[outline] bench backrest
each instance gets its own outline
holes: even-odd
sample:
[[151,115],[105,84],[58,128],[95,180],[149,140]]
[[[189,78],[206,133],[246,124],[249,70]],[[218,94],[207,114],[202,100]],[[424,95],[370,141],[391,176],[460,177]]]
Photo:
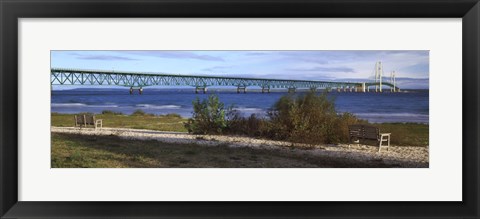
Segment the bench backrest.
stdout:
[[360,138],[363,137],[362,125],[353,125],[349,126],[349,135],[352,137],[356,137]]
[[363,125],[358,124],[354,125],[350,125],[349,128],[349,136],[352,137],[367,139],[371,139],[378,140],[380,131],[379,132],[379,128],[373,126],[367,125]]
[[95,116],[93,115],[84,115],[85,117],[85,123],[88,125],[94,125],[95,123]]
[[370,139],[378,139],[379,137],[379,128],[373,126],[369,126],[365,125],[363,128],[363,138]]
[[95,125],[95,117],[96,116],[87,114],[84,114],[80,115],[75,115],[75,124],[78,125]]

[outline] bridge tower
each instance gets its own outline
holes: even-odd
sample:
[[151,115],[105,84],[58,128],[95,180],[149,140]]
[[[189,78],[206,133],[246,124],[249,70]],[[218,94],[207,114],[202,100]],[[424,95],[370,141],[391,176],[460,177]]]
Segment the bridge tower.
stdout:
[[390,77],[390,83],[393,84],[393,88],[391,88],[391,92],[395,92],[397,91],[396,86],[395,75],[395,71],[392,71]]
[[[375,65],[375,84],[376,82],[375,88],[375,92],[382,92],[382,84],[383,68],[382,64],[379,60]],[[379,83],[379,85],[376,84]]]
[[396,79],[396,74],[394,70],[393,74],[393,78],[394,92],[397,92]]

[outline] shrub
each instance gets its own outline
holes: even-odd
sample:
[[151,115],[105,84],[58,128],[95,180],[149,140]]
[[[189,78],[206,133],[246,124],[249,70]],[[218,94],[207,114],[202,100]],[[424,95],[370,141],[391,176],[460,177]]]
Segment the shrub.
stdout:
[[181,115],[174,113],[170,113],[165,115],[164,116],[164,117],[173,118],[182,118]]
[[357,117],[350,113],[346,112],[344,113],[340,114],[339,113],[337,122],[336,127],[338,138],[338,142],[343,142],[345,143],[349,141],[349,135],[348,126],[350,125],[363,123],[367,123],[367,121],[358,119]]
[[147,114],[142,110],[138,109],[136,110],[131,114],[134,116],[144,116]]
[[142,110],[138,109],[139,110],[136,110],[130,115],[135,116],[155,116],[155,114],[149,113],[147,113]]
[[281,98],[274,106],[269,115],[271,120],[272,126],[273,137],[284,140],[303,143],[331,143],[336,142],[340,139],[336,132],[337,115],[335,109],[333,100],[328,98],[326,92],[318,95],[314,92],[309,92],[309,93],[302,95],[296,97],[292,95],[288,95]]
[[264,137],[268,131],[268,121],[264,118],[259,118],[256,114],[252,114],[248,117],[244,117],[237,111],[232,111],[232,113],[228,116],[226,132],[232,134],[237,134],[250,136],[257,137]]
[[198,97],[193,103],[193,107],[194,111],[192,117],[185,123],[185,127],[190,133],[199,134],[219,134],[223,132],[227,126],[227,122],[226,115],[229,109],[225,109],[224,105],[219,99],[217,95],[211,95],[206,99],[201,101]]
[[269,114],[271,124],[269,137],[284,140],[295,142],[310,144],[333,143],[348,142],[349,138],[348,129],[349,125],[368,122],[360,119],[350,113],[337,113],[335,107],[335,99],[327,97],[327,92],[318,95],[313,91],[299,96],[288,95],[281,98],[274,106],[272,110]]
[[104,110],[100,113],[106,115],[123,115],[123,113],[121,112],[117,112],[109,110]]

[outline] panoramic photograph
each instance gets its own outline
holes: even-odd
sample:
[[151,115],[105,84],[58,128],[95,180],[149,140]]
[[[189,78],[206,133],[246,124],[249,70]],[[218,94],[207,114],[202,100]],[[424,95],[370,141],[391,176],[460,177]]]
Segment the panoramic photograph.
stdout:
[[51,58],[51,168],[429,168],[429,50],[234,50],[190,51],[138,50],[52,50]]

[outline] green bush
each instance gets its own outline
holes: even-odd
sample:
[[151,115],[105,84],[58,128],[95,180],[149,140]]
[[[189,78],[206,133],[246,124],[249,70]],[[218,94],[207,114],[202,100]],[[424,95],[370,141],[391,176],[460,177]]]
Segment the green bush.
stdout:
[[147,113],[142,110],[138,109],[136,110],[130,115],[135,116],[155,116],[155,114]]
[[117,112],[109,110],[104,110],[100,113],[106,115],[123,115],[123,113],[119,112]]
[[219,101],[218,95],[210,95],[207,99],[200,101],[199,97],[193,103],[193,107],[194,111],[192,117],[185,123],[185,127],[190,133],[199,134],[220,134],[224,131],[227,126],[227,122],[226,115],[229,109],[225,109],[225,107],[223,103]]
[[143,116],[147,114],[142,110],[138,109],[136,110],[130,115],[135,116]]
[[162,116],[169,118],[174,118],[178,119],[182,118],[181,115],[174,113],[169,113],[165,115]]

